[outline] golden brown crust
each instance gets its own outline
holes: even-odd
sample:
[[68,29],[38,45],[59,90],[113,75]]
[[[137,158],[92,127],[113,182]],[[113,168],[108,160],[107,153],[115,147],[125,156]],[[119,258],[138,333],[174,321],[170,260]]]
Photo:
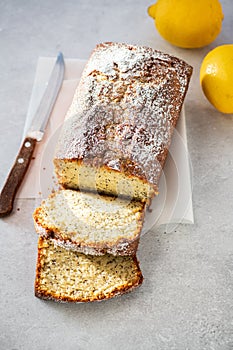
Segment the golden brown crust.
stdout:
[[107,295],[103,293],[99,293],[98,295],[93,295],[93,297],[85,298],[77,298],[70,296],[64,296],[62,295],[58,296],[48,290],[47,291],[41,288],[40,283],[41,275],[41,271],[43,268],[42,263],[44,254],[43,250],[45,246],[46,239],[42,237],[39,237],[38,244],[38,253],[36,271],[35,286],[34,284],[35,292],[35,296],[42,299],[48,300],[52,300],[58,302],[75,302],[73,303],[86,302],[99,301],[109,299],[114,297],[118,295],[121,295],[128,292],[141,285],[143,281],[143,278],[136,255],[132,257],[135,267],[135,272],[136,270],[134,281],[130,283],[125,284],[119,287],[116,286],[114,290],[108,293]]
[[67,120],[64,125],[54,162],[57,175],[61,184],[66,186],[64,179],[59,174],[60,161],[69,162],[77,162],[77,166],[87,165],[91,167],[98,167],[112,172],[117,171],[125,174],[128,178],[135,177],[151,185],[155,192],[158,190],[158,183],[170,144],[173,131],[179,116],[192,72],[192,68],[182,60],[150,48],[114,43],[104,43],[98,45],[92,54],[85,68],[78,88],[74,97],[73,103],[67,115]]

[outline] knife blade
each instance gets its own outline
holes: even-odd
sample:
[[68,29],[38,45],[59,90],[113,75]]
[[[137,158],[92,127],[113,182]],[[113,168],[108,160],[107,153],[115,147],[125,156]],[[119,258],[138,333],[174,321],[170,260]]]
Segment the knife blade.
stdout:
[[0,217],[4,217],[8,215],[12,212],[15,196],[20,185],[26,173],[31,160],[37,142],[41,141],[45,132],[48,121],[62,84],[64,76],[65,67],[63,53],[59,52],[51,74],[50,76],[43,95],[35,113],[28,131],[23,141],[17,156],[3,187],[0,194]]

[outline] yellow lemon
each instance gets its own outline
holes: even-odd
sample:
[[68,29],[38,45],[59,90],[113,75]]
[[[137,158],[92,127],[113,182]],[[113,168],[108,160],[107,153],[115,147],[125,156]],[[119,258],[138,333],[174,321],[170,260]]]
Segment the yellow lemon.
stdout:
[[233,44],[226,45],[222,45],[217,47],[208,53],[205,57],[202,63],[200,71],[200,82],[204,93],[207,98],[212,105],[222,113],[233,113]]
[[199,48],[207,45],[214,41],[215,39],[221,31],[223,16],[222,8],[219,0],[158,0],[156,3],[148,8],[148,14],[155,19],[155,25],[161,36],[173,45],[184,48]]

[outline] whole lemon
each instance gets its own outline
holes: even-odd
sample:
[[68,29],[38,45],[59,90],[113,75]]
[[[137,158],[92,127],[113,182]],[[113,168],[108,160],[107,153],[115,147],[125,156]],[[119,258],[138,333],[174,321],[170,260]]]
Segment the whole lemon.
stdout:
[[205,57],[202,63],[200,71],[200,82],[204,93],[207,98],[212,105],[222,113],[233,113],[233,44],[226,45],[222,45],[217,47],[208,53]]
[[222,8],[219,0],[158,0],[156,3],[148,8],[148,14],[155,19],[155,25],[161,36],[173,45],[184,48],[198,48],[203,47],[211,43],[218,35],[221,31],[223,16]]

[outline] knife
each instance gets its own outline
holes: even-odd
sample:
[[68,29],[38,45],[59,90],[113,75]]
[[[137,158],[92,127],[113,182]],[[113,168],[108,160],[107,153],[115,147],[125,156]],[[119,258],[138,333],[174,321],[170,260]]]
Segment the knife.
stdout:
[[0,194],[0,218],[8,215],[12,212],[15,195],[26,173],[31,160],[37,142],[41,141],[45,132],[46,126],[63,81],[65,67],[63,54],[59,51],[56,61],[49,79],[44,93],[34,116],[30,127],[22,144],[15,161],[12,167]]

